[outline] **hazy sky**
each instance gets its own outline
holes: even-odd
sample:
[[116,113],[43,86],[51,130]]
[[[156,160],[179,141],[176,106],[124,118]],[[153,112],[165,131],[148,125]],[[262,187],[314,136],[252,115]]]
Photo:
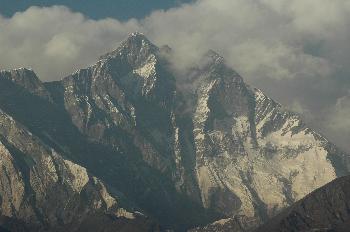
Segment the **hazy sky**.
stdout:
[[[200,0],[181,5],[179,1],[143,1],[139,0],[99,1],[88,0],[80,1],[50,1],[47,5],[44,1],[0,0],[0,69],[15,68],[21,66],[32,67],[42,80],[57,80],[78,69],[94,63],[100,55],[115,48],[132,31],[141,31],[157,45],[167,44],[174,49],[180,65],[190,64],[196,61],[200,55],[210,49],[214,49],[226,58],[227,63],[242,75],[246,82],[263,90],[269,95],[289,108],[302,113],[305,119],[339,145],[350,151],[348,143],[350,136],[350,0]],[[57,4],[62,6],[51,6]]]

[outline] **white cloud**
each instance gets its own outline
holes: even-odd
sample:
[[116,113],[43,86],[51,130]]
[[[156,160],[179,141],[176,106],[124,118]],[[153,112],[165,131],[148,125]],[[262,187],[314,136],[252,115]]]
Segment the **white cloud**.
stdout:
[[100,55],[116,47],[123,38],[130,32],[138,29],[138,22],[135,20],[131,20],[125,23],[112,19],[105,19],[96,21],[88,19],[81,14],[72,12],[68,8],[59,6],[45,8],[31,7],[24,12],[17,13],[11,18],[0,18],[0,68],[5,69],[15,68],[19,66],[28,66],[33,68],[43,80],[50,80],[59,79],[78,68],[81,68],[95,62]]
[[[0,17],[0,69],[8,69],[20,66],[28,66],[33,68],[42,80],[57,80],[77,69],[94,63],[100,55],[117,47],[120,41],[133,31],[142,31],[158,45],[167,44],[175,50],[175,60],[180,67],[190,64],[209,49],[214,49],[226,58],[228,64],[235,68],[248,82],[264,89],[279,101],[290,106],[308,112],[307,118],[330,110],[337,100],[346,95],[350,87],[350,45],[350,1],[346,0],[199,0],[191,4],[186,4],[164,11],[155,11],[142,20],[132,19],[126,22],[108,18],[99,20],[88,19],[84,15],[70,11],[67,7],[58,6],[42,8],[32,7],[23,12],[19,12],[10,18]],[[335,110],[332,130],[323,123],[330,118],[320,122],[314,119],[315,124],[331,136],[336,135],[336,127],[343,127],[343,123],[335,123],[347,115],[347,111]]]
[[254,80],[258,78],[268,77],[278,79],[301,77],[329,76],[335,67],[331,55],[323,54],[314,55],[304,49],[305,45],[313,47],[311,37],[321,41],[322,46],[317,48],[318,52],[331,48],[333,52],[335,44],[339,41],[337,33],[345,34],[348,40],[350,32],[348,28],[350,5],[348,1],[338,0],[258,0],[222,0],[218,1],[200,0],[192,4],[187,4],[165,11],[156,11],[141,21],[133,20],[123,22],[113,19],[92,20],[79,13],[73,12],[66,7],[58,6],[42,8],[32,7],[23,12],[19,12],[10,18],[0,18],[0,30],[4,32],[0,34],[0,52],[7,55],[0,57],[1,68],[12,68],[16,66],[31,66],[38,72],[42,79],[49,80],[59,78],[71,72],[76,68],[88,65],[94,62],[98,56],[113,48],[132,31],[141,30],[159,45],[168,44],[175,49],[176,53],[185,64],[197,60],[199,56],[210,48],[216,50],[224,56],[229,64],[233,66],[248,79]]
[[329,127],[336,130],[340,128],[341,128],[345,129],[350,128],[350,92],[349,94],[338,99],[336,104],[333,109],[333,112],[330,113]]
[[[183,62],[187,62],[197,59],[199,55],[209,48],[219,51],[227,60],[234,67],[248,79],[254,79],[268,76],[276,79],[311,76],[328,76],[333,68],[332,60],[322,56],[315,56],[304,51],[305,41],[309,39],[310,32],[314,36],[323,41],[334,34],[330,29],[328,34],[324,32],[328,25],[334,26],[343,23],[342,17],[349,17],[344,13],[339,15],[339,19],[332,18],[320,17],[324,10],[318,10],[319,1],[304,0],[284,1],[226,0],[216,1],[202,0],[194,4],[167,11],[156,11],[142,22],[144,31],[159,43],[167,43],[172,47],[176,48]],[[309,7],[309,12],[317,11],[309,17],[302,10],[302,4]],[[307,26],[303,27],[298,17],[304,18]],[[336,5],[341,9],[344,7],[341,1],[337,1]],[[328,5],[320,8],[327,9]]]
[[349,142],[350,134],[350,91],[348,94],[339,98],[334,106],[329,108],[325,113],[322,121],[321,122],[326,134],[330,136],[330,139],[337,142],[337,144],[347,151],[350,152]]

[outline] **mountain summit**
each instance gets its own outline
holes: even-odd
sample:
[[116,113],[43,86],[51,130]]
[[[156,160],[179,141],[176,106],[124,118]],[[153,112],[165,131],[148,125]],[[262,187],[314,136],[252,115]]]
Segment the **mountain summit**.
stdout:
[[[82,202],[87,211],[73,211],[53,205],[48,216],[44,209],[45,205],[37,205],[32,211],[19,207],[22,203],[14,202],[16,211],[6,211],[8,204],[2,204],[2,216],[32,224],[33,215],[41,215],[36,221],[36,227],[45,228],[58,225],[66,226],[73,221],[64,215],[74,212],[81,218],[88,218],[83,212],[91,212],[89,218],[96,218],[96,209],[99,215],[111,215],[108,202],[121,200],[123,207],[116,205],[113,209],[123,208],[126,214],[117,214],[117,218],[124,218],[123,225],[141,230],[165,228],[180,231],[208,224],[223,218],[242,218],[260,224],[319,187],[339,177],[349,173],[349,161],[346,155],[325,138],[307,126],[297,114],[287,111],[260,90],[248,86],[239,74],[226,65],[224,59],[211,50],[202,58],[209,61],[192,68],[185,84],[191,86],[189,91],[178,84],[177,76],[169,67],[167,58],[159,55],[160,49],[151,43],[143,34],[133,33],[115,50],[101,57],[96,64],[71,74],[60,81],[27,85],[25,80],[34,74],[0,73],[0,107],[6,118],[0,126],[0,137],[6,149],[0,150],[0,154],[19,164],[6,163],[1,175],[5,177],[9,168],[19,175],[17,179],[2,179],[2,186],[19,186],[21,177],[33,186],[44,181],[45,186],[57,186],[57,194],[50,188],[42,187],[39,192],[23,192],[21,199],[29,199],[40,196],[61,199],[61,192],[69,192],[74,199],[94,199],[90,205]],[[31,149],[33,139],[47,152],[40,159],[46,166],[31,166],[27,162],[24,169],[19,169],[26,158],[38,154]],[[52,173],[54,182],[44,176],[34,177],[29,173],[31,169],[41,172]],[[0,196],[12,195],[9,188],[0,190]],[[8,130],[14,120],[20,129],[13,129],[17,134]],[[109,231],[119,231],[117,226],[111,226]],[[63,185],[66,174],[71,180]],[[11,229],[13,224],[4,225]],[[18,75],[22,78],[8,78]],[[18,157],[18,150],[24,155]],[[112,189],[108,193],[103,188]],[[87,194],[80,189],[88,189]],[[142,211],[140,215],[134,211]],[[74,231],[77,227],[69,227]]]
[[[153,44],[148,40],[144,34],[137,32],[130,34],[127,39],[123,41],[119,47],[115,50],[102,56],[101,55],[101,59],[106,59],[122,55],[127,56],[128,56],[129,60],[131,59],[129,58],[135,58],[140,56],[147,56],[147,54],[152,52],[154,53],[159,51],[159,49]],[[139,58],[142,59],[141,57]]]

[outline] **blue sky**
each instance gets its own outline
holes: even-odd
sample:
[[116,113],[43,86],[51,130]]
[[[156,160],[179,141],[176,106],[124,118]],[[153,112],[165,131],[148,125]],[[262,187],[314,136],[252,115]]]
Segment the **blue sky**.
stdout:
[[179,4],[184,3],[191,2],[191,0],[0,0],[0,14],[7,16],[12,16],[16,12],[25,10],[31,6],[41,6],[64,5],[75,11],[81,12],[82,13],[90,18],[97,19],[109,17],[115,18],[121,20],[126,20],[130,18],[142,18],[154,10],[159,9],[167,9],[178,6]]

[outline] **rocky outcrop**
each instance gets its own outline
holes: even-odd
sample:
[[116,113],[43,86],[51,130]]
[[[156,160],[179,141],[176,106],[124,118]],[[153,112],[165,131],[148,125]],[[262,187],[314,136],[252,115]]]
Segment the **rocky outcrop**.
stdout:
[[261,221],[256,219],[257,218],[249,218],[245,216],[241,215],[237,215],[230,218],[222,219],[215,222],[207,225],[203,227],[200,227],[189,230],[189,232],[241,232],[250,232],[256,228],[261,224]]
[[[50,101],[51,100],[49,92],[45,88],[43,83],[41,82],[33,71],[33,70],[25,68],[18,68],[20,69],[8,70],[10,71],[2,70],[0,71],[1,81],[3,85],[12,84],[14,84],[20,87],[19,90],[21,89],[29,92],[34,95],[39,96],[45,99]],[[16,92],[18,93],[12,93],[15,94],[20,94],[20,92]]]

